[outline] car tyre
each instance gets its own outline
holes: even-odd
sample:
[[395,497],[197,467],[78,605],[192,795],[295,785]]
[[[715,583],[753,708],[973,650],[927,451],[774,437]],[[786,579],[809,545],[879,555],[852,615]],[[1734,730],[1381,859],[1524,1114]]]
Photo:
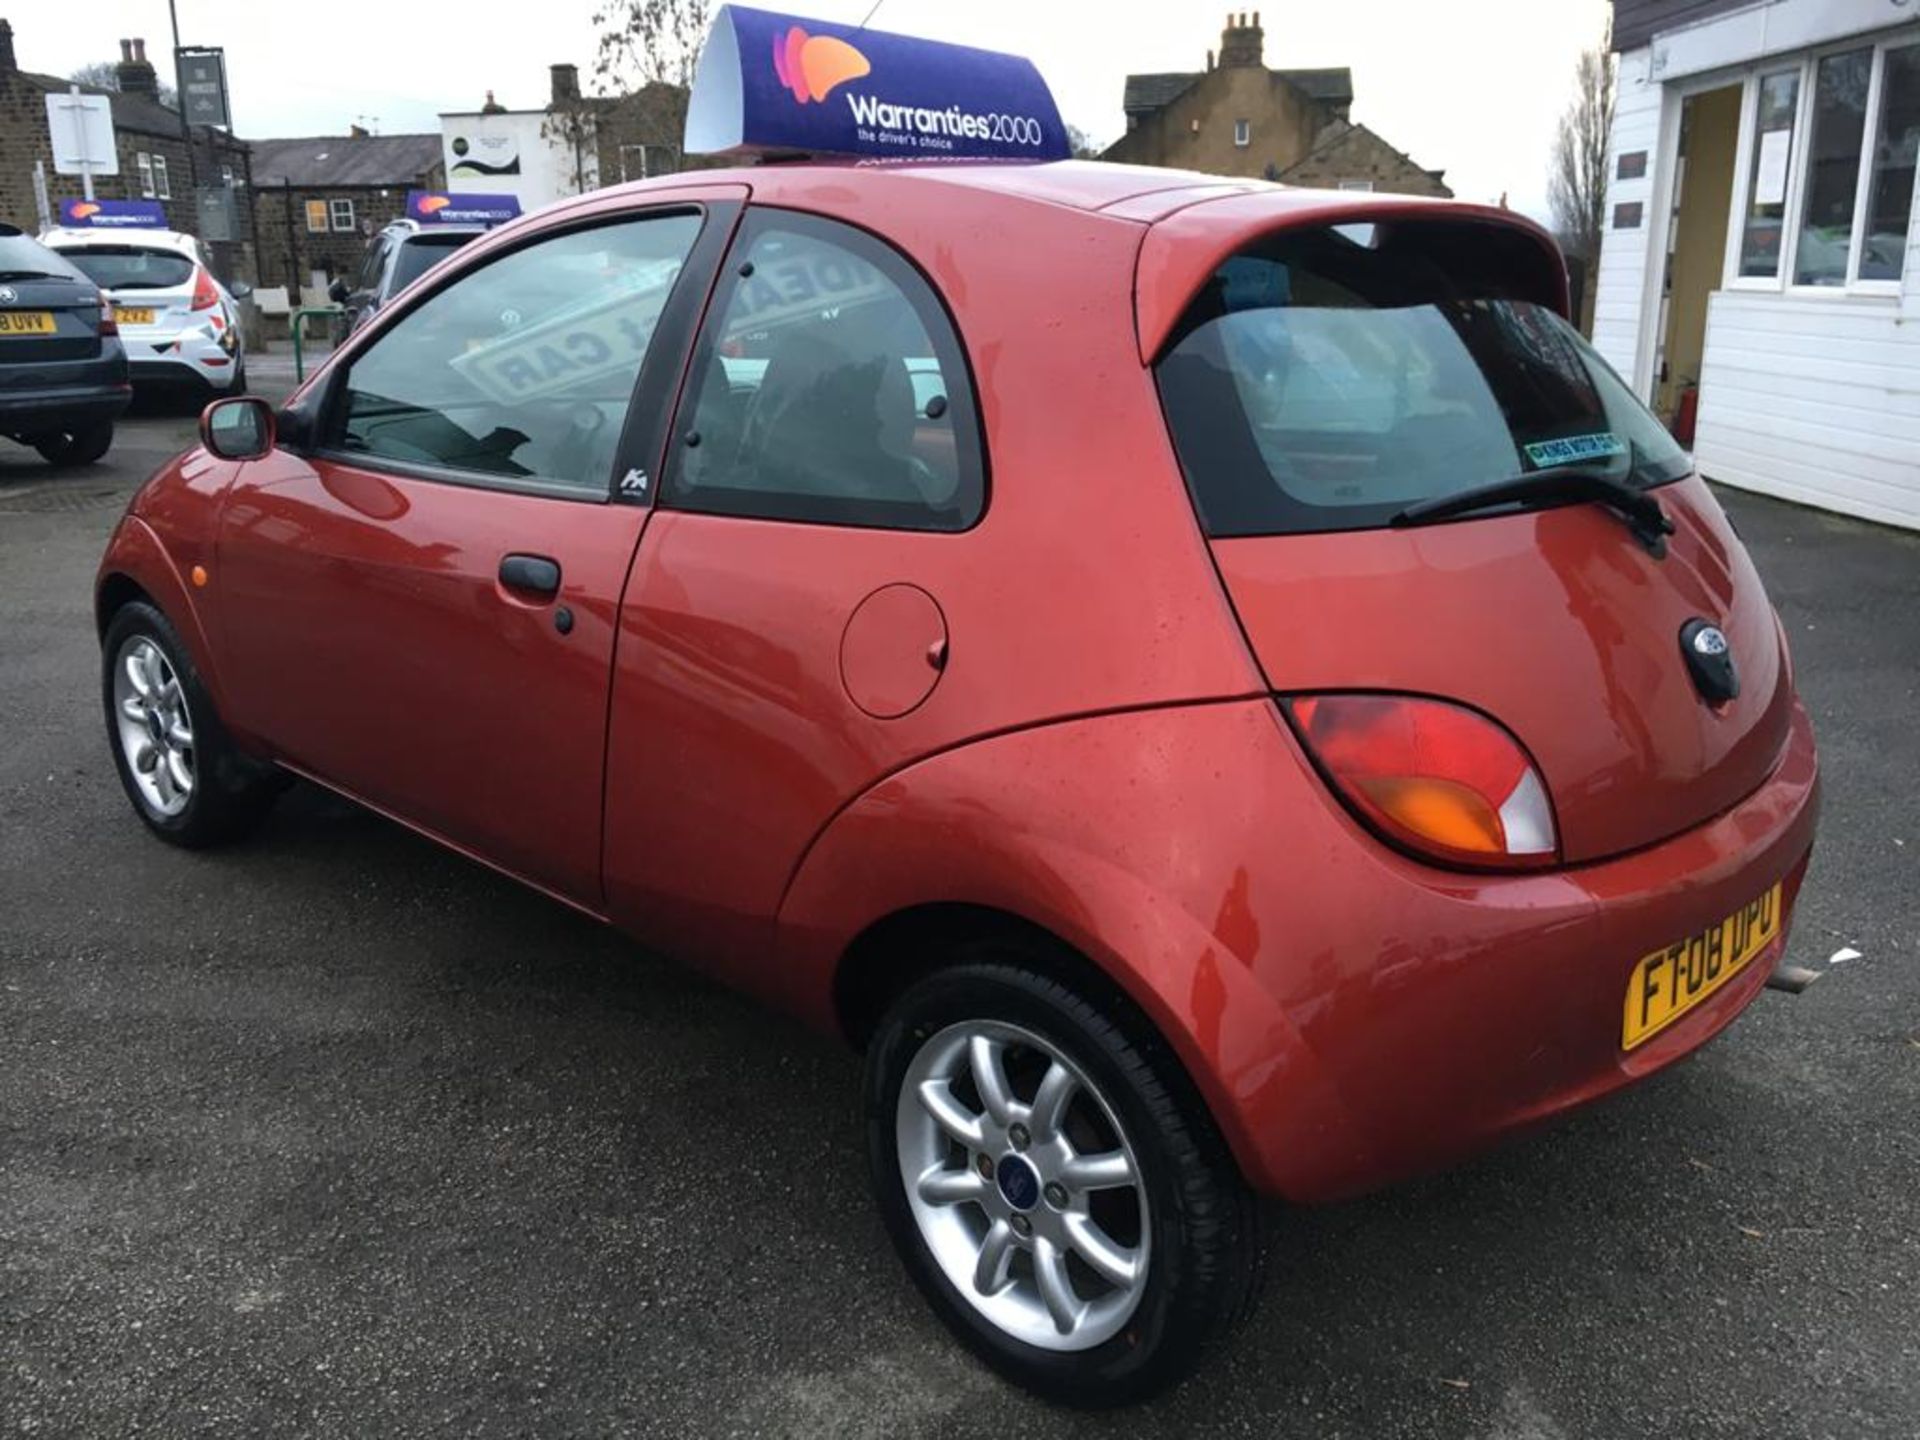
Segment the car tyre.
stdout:
[[101,421],[75,429],[35,437],[33,447],[49,465],[59,468],[75,467],[93,463],[105,455],[111,447],[115,429],[113,421]]
[[149,603],[134,600],[115,612],[103,639],[102,695],[110,747],[122,785],[139,818],[161,839],[186,848],[201,848],[236,840],[257,826],[287,782],[276,769],[241,753],[228,734],[188,650],[165,615]]
[[[1261,1259],[1258,1206],[1201,1099],[1170,1049],[1142,1014],[1115,996],[1095,998],[1049,974],[1046,947],[997,942],[975,945],[904,992],[883,1016],[867,1052],[865,1094],[869,1164],[883,1222],[916,1285],[950,1329],[996,1371],[1048,1399],[1088,1409],[1138,1401],[1184,1378],[1250,1308],[1257,1294]],[[992,1099],[975,1076],[982,1042],[1001,1068]],[[954,1105],[922,1099],[930,1083]],[[938,1110],[931,1141],[921,1113]],[[1064,1113],[1046,1096],[1067,1089]],[[1067,1085],[1054,1085],[1056,1066],[1069,1072]]]

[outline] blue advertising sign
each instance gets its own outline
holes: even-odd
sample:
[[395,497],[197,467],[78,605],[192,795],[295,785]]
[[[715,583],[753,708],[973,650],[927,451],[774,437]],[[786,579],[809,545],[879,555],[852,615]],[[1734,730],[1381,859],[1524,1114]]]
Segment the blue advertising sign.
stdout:
[[163,206],[156,200],[95,200],[63,199],[60,203],[60,221],[63,226],[75,228],[128,228],[169,229]]
[[444,193],[414,190],[407,192],[406,217],[425,224],[466,225],[498,225],[517,217],[522,213],[519,198],[510,194]]
[[702,53],[688,110],[685,149],[691,153],[748,155],[778,153],[898,158],[984,158],[1056,160],[1071,153],[1056,103],[1034,64],[1022,57],[726,4],[720,9]]

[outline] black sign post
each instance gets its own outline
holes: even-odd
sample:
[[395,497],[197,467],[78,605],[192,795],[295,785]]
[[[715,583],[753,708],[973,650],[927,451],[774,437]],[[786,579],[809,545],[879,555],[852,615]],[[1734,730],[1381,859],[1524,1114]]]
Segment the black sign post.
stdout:
[[231,123],[226,81],[223,50],[218,47],[194,47],[175,50],[180,103],[190,124],[229,128]]

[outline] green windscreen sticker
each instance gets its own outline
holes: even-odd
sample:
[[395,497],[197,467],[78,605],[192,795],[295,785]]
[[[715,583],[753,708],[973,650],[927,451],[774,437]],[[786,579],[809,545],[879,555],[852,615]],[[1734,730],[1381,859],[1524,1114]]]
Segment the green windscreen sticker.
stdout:
[[1609,431],[1595,434],[1566,437],[1524,445],[1524,450],[1536,468],[1545,468],[1619,456],[1627,453],[1627,446]]

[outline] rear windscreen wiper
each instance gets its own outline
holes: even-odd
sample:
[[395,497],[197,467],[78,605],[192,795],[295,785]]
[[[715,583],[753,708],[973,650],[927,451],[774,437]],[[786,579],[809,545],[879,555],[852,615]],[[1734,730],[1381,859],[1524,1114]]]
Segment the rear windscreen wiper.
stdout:
[[1508,504],[1561,499],[1588,501],[1604,505],[1621,516],[1644,546],[1657,557],[1665,554],[1665,537],[1676,529],[1656,498],[1605,468],[1571,465],[1531,472],[1416,502],[1391,517],[1390,524],[1397,527],[1419,525]]
[[15,269],[17,270],[0,271],[0,281],[22,280],[29,279],[62,279],[67,277],[50,272],[30,269]]

